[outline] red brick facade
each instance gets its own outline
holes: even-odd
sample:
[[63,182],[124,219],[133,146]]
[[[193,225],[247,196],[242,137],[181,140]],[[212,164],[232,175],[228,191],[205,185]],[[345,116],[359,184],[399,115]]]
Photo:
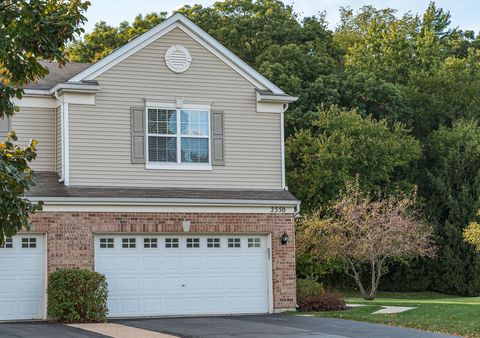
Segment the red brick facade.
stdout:
[[[31,220],[33,225],[32,231],[46,233],[48,253],[48,271],[52,272],[59,268],[85,268],[94,269],[94,233],[165,233],[172,232],[183,233],[182,221],[191,221],[190,233],[270,233],[272,237],[272,260],[273,300],[275,309],[295,308],[296,303],[295,248],[293,214],[221,213],[140,213],[130,212],[126,213],[106,212],[43,212],[34,215]],[[284,245],[280,244],[280,238],[285,231],[289,237],[288,244]]]

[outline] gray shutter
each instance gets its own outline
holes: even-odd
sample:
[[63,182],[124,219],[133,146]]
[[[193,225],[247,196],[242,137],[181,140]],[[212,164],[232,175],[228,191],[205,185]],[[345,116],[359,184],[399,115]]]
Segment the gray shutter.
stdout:
[[2,118],[0,118],[0,137],[2,138],[6,138],[10,130],[10,119],[6,117]]
[[146,145],[145,139],[146,135],[145,130],[145,109],[142,107],[132,107],[131,110],[131,163],[145,163],[145,143]]
[[212,113],[212,165],[217,166],[221,166],[225,165],[224,154],[224,112],[220,110],[212,110],[211,115]]

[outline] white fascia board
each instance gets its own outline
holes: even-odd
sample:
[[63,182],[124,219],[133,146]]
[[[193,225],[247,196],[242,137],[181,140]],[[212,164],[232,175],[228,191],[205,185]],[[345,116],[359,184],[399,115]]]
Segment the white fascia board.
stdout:
[[294,102],[298,100],[298,97],[291,96],[285,95],[268,95],[261,94],[257,92],[257,102],[281,103],[289,103]]
[[76,83],[61,83],[52,88],[48,90],[24,89],[24,96],[37,96],[41,97],[48,96],[54,96],[56,92],[71,92],[86,93],[90,94],[91,93],[97,93],[103,88],[99,85],[88,84]]
[[219,199],[191,199],[169,198],[129,198],[79,197],[27,197],[30,201],[35,202],[42,201],[47,204],[63,204],[78,205],[82,204],[111,205],[146,205],[169,206],[189,206],[193,205],[198,206],[283,206],[291,206],[296,207],[300,205],[300,201],[296,200],[241,200]]
[[78,74],[70,79],[68,82],[78,82],[86,80],[91,80],[120,62],[176,27],[180,27],[175,23],[180,23],[213,48],[253,80],[260,84],[265,88],[270,90],[276,94],[285,94],[282,90],[275,85],[234,54],[195,24],[180,13],[176,13],[155,27],[116,50],[104,58]]
[[55,109],[59,104],[55,97],[51,96],[29,95],[24,95],[21,100],[15,98],[11,100],[15,105],[21,108],[46,108]]

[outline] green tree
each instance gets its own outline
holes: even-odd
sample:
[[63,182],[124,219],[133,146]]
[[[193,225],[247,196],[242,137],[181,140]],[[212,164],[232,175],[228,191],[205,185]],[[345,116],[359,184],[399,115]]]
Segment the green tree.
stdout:
[[[17,0],[13,1],[1,1],[0,6],[0,71],[0,119],[11,116],[19,109],[12,103],[12,98],[22,98],[23,93],[22,86],[40,77],[44,76],[49,72],[37,61],[43,60],[64,62],[63,51],[67,42],[73,39],[74,35],[84,31],[78,26],[85,21],[84,13],[90,3],[77,0],[64,1],[60,0]],[[6,140],[0,141],[0,244],[4,242],[5,236],[11,237],[18,231],[29,227],[28,215],[39,209],[40,204],[33,204],[24,198],[24,193],[30,189],[33,184],[33,172],[28,165],[36,156],[35,147],[37,142],[32,140],[26,147],[19,147],[13,144],[16,139],[15,133],[11,132]]]
[[434,221],[436,225],[435,232],[439,249],[437,261],[431,263],[431,283],[433,289],[441,292],[456,293],[471,295],[477,294],[480,290],[480,257],[472,246],[463,241],[463,231],[474,217],[480,206],[480,127],[478,123],[473,121],[456,121],[451,128],[443,127],[432,134],[428,142],[425,161],[426,165],[426,174],[421,191],[426,201],[426,212]]
[[[309,126],[319,103],[330,104],[338,103],[339,96],[338,91],[339,54],[333,42],[332,33],[328,30],[324,15],[308,17],[300,19],[291,6],[286,5],[278,0],[229,0],[215,2],[212,6],[204,7],[200,5],[185,6],[177,10],[193,21],[237,55],[290,94],[300,97],[298,101],[292,104],[286,115],[286,124],[287,134],[293,133],[294,128],[304,128]],[[71,44],[67,49],[67,56],[70,61],[83,62],[96,62],[127,42],[136,35],[144,32],[165,19],[166,13],[150,13],[144,17],[139,15],[132,24],[124,22],[117,27],[112,27],[103,22],[97,23],[93,31],[82,39]]]
[[135,37],[144,33],[165,20],[167,16],[167,12],[163,12],[157,13],[153,12],[143,16],[138,14],[131,24],[126,21],[121,22],[118,27],[113,27],[109,25],[104,21],[97,22],[91,33],[85,34],[84,39],[77,40],[67,46],[65,53],[67,59],[72,62],[80,62],[93,63],[98,61],[105,57],[114,50],[122,46]]
[[385,192],[406,191],[411,191],[413,183],[409,179],[409,172],[414,169],[421,154],[420,143],[408,134],[408,130],[398,123],[390,129],[386,120],[375,121],[370,117],[363,117],[355,111],[345,111],[335,106],[328,109],[321,109],[318,113],[318,119],[313,123],[314,129],[310,130],[301,130],[288,139],[286,145],[286,155],[287,175],[289,188],[297,197],[303,201],[303,209],[312,210],[326,205],[335,199],[348,182],[354,179],[358,173],[362,179],[362,189],[366,191],[381,191]]

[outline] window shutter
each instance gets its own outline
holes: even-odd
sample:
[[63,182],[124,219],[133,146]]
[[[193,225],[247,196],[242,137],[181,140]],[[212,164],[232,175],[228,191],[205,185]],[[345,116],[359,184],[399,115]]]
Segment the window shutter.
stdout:
[[146,163],[145,156],[145,133],[145,109],[142,107],[131,107],[131,133],[132,137],[131,142],[131,163]]
[[211,115],[212,113],[212,127],[211,125],[212,131],[212,165],[217,166],[221,166],[225,165],[224,154],[224,112],[220,110],[212,110]]
[[10,130],[10,119],[6,117],[2,118],[0,118],[0,137],[2,138],[6,138]]

